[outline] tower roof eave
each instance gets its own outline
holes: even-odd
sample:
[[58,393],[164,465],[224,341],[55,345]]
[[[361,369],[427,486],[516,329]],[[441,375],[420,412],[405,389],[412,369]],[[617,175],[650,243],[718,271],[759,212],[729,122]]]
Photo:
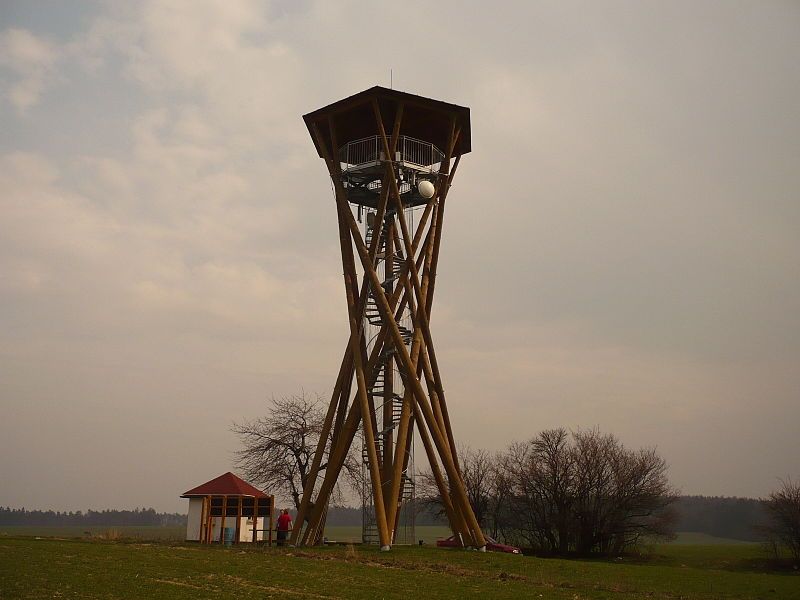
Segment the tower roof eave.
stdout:
[[326,122],[328,117],[334,117],[337,141],[340,146],[348,142],[378,134],[371,104],[373,100],[377,100],[380,108],[385,130],[391,133],[397,108],[400,103],[404,104],[401,134],[427,141],[446,151],[449,138],[451,119],[455,119],[456,128],[460,128],[460,134],[452,156],[465,154],[471,151],[470,108],[378,86],[376,86],[311,112],[303,116],[320,158],[323,154],[313,132],[313,124],[317,124],[326,144],[330,147],[330,135]]

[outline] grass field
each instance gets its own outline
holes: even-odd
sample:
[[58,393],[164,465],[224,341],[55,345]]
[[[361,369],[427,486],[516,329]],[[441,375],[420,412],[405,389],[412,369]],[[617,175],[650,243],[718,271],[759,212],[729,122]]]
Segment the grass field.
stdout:
[[0,539],[4,536],[30,536],[80,538],[96,537],[116,539],[122,538],[145,541],[184,541],[187,527],[183,526],[174,527],[148,526],[0,526]]
[[342,546],[307,549],[254,547],[243,545],[231,548],[182,543],[43,538],[2,535],[0,539],[0,598],[234,598],[410,598],[466,598],[480,596],[488,598],[619,599],[740,599],[773,598],[783,600],[800,599],[800,575],[793,572],[767,572],[758,545],[667,545],[654,547],[648,559],[612,561],[547,559],[459,550],[443,550],[432,547],[395,547],[390,553],[381,553],[374,547]]
[[[106,539],[117,539],[122,538],[146,541],[183,541],[185,537],[185,527],[130,526],[0,526],[0,536],[31,536],[81,538],[98,537]],[[752,543],[732,539],[715,537],[707,534],[691,532],[677,533],[676,539],[669,543],[680,545],[734,545]],[[327,526],[326,535],[329,540],[357,543],[361,542],[361,526]],[[452,535],[447,526],[416,526],[415,535],[416,540],[422,540],[427,544],[434,545],[435,541]]]
[[[17,526],[1,526],[0,531],[0,536],[28,536],[82,538],[97,537],[107,539],[117,539],[122,538],[146,541],[181,541],[185,539],[186,528],[182,526],[176,527],[141,526]],[[326,530],[326,536],[331,540],[357,543],[361,541],[361,526],[328,526]],[[437,539],[446,538],[451,534],[449,528],[445,526],[417,526],[415,532],[417,540],[421,539],[426,543],[434,544]]]
[[716,537],[708,534],[696,532],[679,532],[675,540],[669,542],[670,544],[681,545],[746,545],[756,543],[726,538]]

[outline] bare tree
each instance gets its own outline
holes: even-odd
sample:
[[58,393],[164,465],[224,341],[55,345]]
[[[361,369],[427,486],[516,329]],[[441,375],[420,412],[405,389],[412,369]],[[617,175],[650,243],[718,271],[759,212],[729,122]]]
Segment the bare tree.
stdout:
[[555,553],[568,551],[571,538],[572,507],[573,503],[574,459],[570,451],[568,433],[563,429],[545,430],[528,442],[512,444],[500,461],[498,480],[502,483],[497,487],[504,491],[505,497],[499,519],[499,528],[505,539],[514,543]]
[[539,465],[529,443],[513,443],[504,454],[499,457],[498,470],[498,482],[505,501],[499,504],[500,508],[497,517],[497,528],[505,541],[522,546],[540,548],[548,546],[545,503],[540,484],[541,479]]
[[618,451],[618,444],[614,436],[601,434],[596,430],[573,433],[575,443],[570,452],[574,458],[576,469],[573,491],[575,499],[574,513],[576,522],[574,546],[577,553],[588,554],[596,547],[602,552],[608,549],[602,547],[613,517],[613,510],[610,500],[613,496],[614,480],[614,465],[623,461],[614,459]]
[[[644,537],[672,537],[676,516],[671,506],[678,496],[668,482],[666,461],[652,448],[629,450],[613,435],[603,434],[595,429],[570,433],[564,428],[541,431],[528,442],[511,444],[505,452],[493,456],[485,451],[466,448],[460,451],[462,474],[468,497],[481,526],[493,536],[511,543],[555,554],[620,553],[637,544]],[[418,498],[441,515],[443,511],[435,481],[428,471],[418,478]]]
[[[269,399],[268,414],[258,419],[233,424],[232,431],[238,435],[242,443],[242,448],[236,452],[236,464],[248,480],[261,485],[277,495],[293,499],[295,507],[299,507],[303,490],[310,473],[311,462],[319,440],[325,415],[322,398],[317,395],[311,396],[302,391],[297,395]],[[354,460],[349,459],[344,466],[345,472],[355,474],[359,470]],[[324,459],[320,471],[327,467]],[[341,499],[341,490],[337,490],[337,497]]]
[[795,563],[800,563],[800,483],[793,483],[790,478],[781,482],[781,486],[770,494],[764,502],[769,518],[769,522],[765,529],[777,556],[781,547],[786,547]]
[[495,473],[494,462],[490,453],[484,449],[473,450],[465,446],[459,453],[462,477],[467,493],[468,498],[479,523],[485,525],[492,497],[495,491]]
[[575,442],[573,452],[577,466],[575,487],[577,531],[575,546],[577,552],[583,554],[598,552],[602,554],[619,553],[637,544],[642,537],[672,537],[675,515],[670,506],[678,496],[670,486],[667,477],[668,464],[653,448],[629,450],[615,437],[594,429],[573,434]]
[[625,449],[620,445],[614,456],[614,482],[611,499],[612,515],[604,541],[603,552],[619,553],[638,544],[643,537],[652,538],[675,539],[674,526],[678,516],[672,506],[677,498],[677,493],[669,484],[667,474],[668,466],[665,460],[652,448],[645,448],[633,451]]
[[569,451],[569,439],[565,428],[542,431],[532,442],[533,456],[538,463],[539,489],[543,501],[544,521],[549,525],[546,531],[546,536],[553,550],[563,553],[568,552],[570,540],[570,527],[572,520],[572,506],[575,500],[573,489],[575,477],[575,455]]
[[544,551],[563,554],[572,551],[583,554],[620,552],[637,543],[642,536],[669,536],[674,519],[670,506],[677,496],[668,484],[666,462],[652,449],[628,450],[613,436],[595,430],[581,431],[570,435],[563,429],[543,431],[527,443],[512,445],[501,462],[498,489],[504,489],[507,496],[501,516],[500,528],[505,539]]
[[501,453],[496,453],[488,457],[491,472],[490,489],[487,500],[487,506],[485,518],[481,523],[489,532],[492,538],[497,539],[502,536],[501,529],[505,512],[507,511],[510,498],[510,491],[509,484],[506,472],[503,468],[504,455]]
[[[458,452],[461,473],[466,492],[476,518],[483,528],[487,525],[497,497],[496,485],[497,481],[496,459],[487,451],[482,449],[474,450],[468,447],[461,447]],[[444,517],[445,513],[435,479],[430,471],[424,471],[417,476],[416,488],[418,497],[422,506],[430,509],[439,516]]]

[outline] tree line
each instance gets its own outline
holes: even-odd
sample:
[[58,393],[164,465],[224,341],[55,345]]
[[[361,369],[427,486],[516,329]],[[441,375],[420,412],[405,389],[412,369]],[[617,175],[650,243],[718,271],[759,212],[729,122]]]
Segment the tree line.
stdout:
[[8,507],[0,507],[0,526],[22,525],[33,526],[145,526],[186,526],[186,515],[175,513],[160,513],[151,508],[139,508],[132,510],[73,511],[33,510],[27,510],[23,508],[15,509]]
[[730,497],[692,496],[681,496],[674,505],[677,515],[676,530],[683,532],[699,532],[718,537],[747,541],[761,541],[763,537],[761,528],[768,519],[764,501],[759,499]]
[[[679,496],[672,505],[676,517],[674,526],[675,532],[687,532],[702,533],[717,537],[743,541],[758,542],[764,541],[764,527],[768,520],[768,515],[764,500],[749,498],[694,495],[696,496]],[[331,506],[328,512],[327,523],[332,526],[360,526],[362,522],[362,507],[338,506]],[[417,525],[432,525],[447,526],[447,520],[439,511],[438,507],[432,507],[424,502],[418,509],[415,520]]]

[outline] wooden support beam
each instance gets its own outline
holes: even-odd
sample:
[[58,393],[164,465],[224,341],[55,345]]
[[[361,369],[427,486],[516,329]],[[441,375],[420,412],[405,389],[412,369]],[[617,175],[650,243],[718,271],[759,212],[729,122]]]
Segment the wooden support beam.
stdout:
[[[434,243],[434,249],[430,269],[430,291],[426,300],[426,314],[430,320],[436,279],[436,274],[438,263],[439,251],[441,244],[441,239],[445,202],[454,177],[460,163],[461,155],[456,157],[453,167],[445,181],[439,195],[439,200],[436,235]],[[448,436],[451,441],[451,448],[457,468],[458,466],[458,459],[446,401],[443,390],[441,390],[440,404],[443,417]],[[449,156],[446,162],[449,165]],[[459,132],[457,130],[456,138]]]
[[[384,434],[382,438],[382,492],[384,501],[388,527],[393,531],[393,520],[390,515],[390,505],[394,504],[391,494],[392,463],[393,455],[392,450],[394,441],[393,430],[388,424],[392,424],[394,416],[394,364],[391,358],[392,347],[390,343],[385,345],[383,354],[382,365],[384,376],[384,383],[382,413],[382,421]],[[387,291],[393,291],[394,285],[392,280],[394,264],[394,238],[396,231],[393,220],[386,233],[384,268],[384,276],[390,286]],[[393,539],[393,533],[390,534]]]
[[[419,317],[418,326],[422,328],[426,343],[424,359],[428,364],[427,370],[433,373],[433,379],[427,371],[425,380],[436,388],[436,394],[431,394],[431,400],[437,419],[446,433],[455,464],[458,468],[457,451],[447,410],[443,387],[430,332],[429,323],[430,308],[433,296],[433,283],[441,238],[441,225],[444,212],[444,203],[460,159],[460,155],[456,160],[453,171],[440,179],[447,182],[440,194],[436,233],[434,255],[429,266],[429,276],[431,280],[431,291],[424,302],[421,297],[418,275],[412,268],[411,278],[416,293],[421,305],[427,308]],[[454,118],[451,122],[451,135],[447,154],[441,168],[446,172],[449,166],[453,150],[460,132],[455,126]],[[380,110],[377,103],[373,101],[373,110],[376,116],[384,147],[386,143],[386,137],[380,119]],[[407,237],[407,229],[403,214],[398,215],[405,239]]]
[[[371,396],[366,395],[368,391],[364,368],[361,347],[355,347],[355,342],[352,351],[354,358],[358,396],[361,407],[361,420],[363,425],[364,441],[367,449],[368,465],[372,486],[379,539],[382,549],[388,549],[392,544],[387,524],[381,481],[380,460],[375,435],[377,429],[375,421],[374,406],[370,404]],[[357,276],[352,245],[347,230],[347,217],[354,219],[345,198],[341,202],[337,202],[339,217],[340,239],[345,278],[351,337],[351,342],[362,340],[363,314],[358,314],[354,292],[357,288]],[[338,161],[331,161],[332,174],[341,187],[340,166]],[[329,118],[330,135],[334,149],[337,147],[334,127]],[[369,250],[365,248],[366,257],[374,271],[374,258],[369,255]],[[385,150],[389,151],[388,142]]]
[[234,543],[238,544],[240,540],[240,534],[242,514],[242,498],[240,495],[237,499],[237,518],[236,522]]
[[205,527],[206,513],[209,509],[207,506],[207,497],[201,497],[201,512],[200,519],[199,536],[198,541],[203,544],[204,538],[204,531]]
[[293,527],[290,543],[295,544],[303,524],[313,492],[326,445],[330,436],[334,417],[339,403],[340,397],[344,396],[344,381],[352,378],[353,364],[351,351],[349,344],[341,364],[332,396],[324,421],[310,469],[304,487],[303,494]]
[[309,524],[302,536],[301,545],[315,538],[315,530],[319,525],[324,507],[334,486],[350,448],[361,421],[361,404],[355,401],[351,406],[343,427],[343,431],[338,443],[331,451],[324,479],[319,491],[309,520]]
[[439,490],[443,506],[452,530],[470,540],[469,527],[451,497],[450,489],[441,471],[437,454],[437,448],[440,444],[433,441],[429,429],[425,427],[426,419],[424,412],[414,393],[409,390],[409,404],[413,411],[414,422],[419,424],[418,429],[434,479]]
[[[396,531],[400,500],[402,475],[408,463],[408,449],[411,439],[410,425],[414,422],[424,423],[424,417],[419,406],[415,403],[412,388],[407,386],[404,397],[403,412],[401,419],[401,427],[398,437],[397,448],[392,479],[391,497],[395,500],[387,517]],[[427,431],[424,426],[420,426],[419,431],[432,473],[440,491],[444,508],[454,532],[466,539],[471,537],[466,523],[461,515],[454,507],[450,498],[448,486],[439,468],[438,460],[435,448]],[[412,347],[412,363],[416,364],[419,352],[422,347],[420,331],[415,331]],[[432,231],[429,231],[424,250],[424,257],[430,257]],[[416,378],[420,376],[421,365],[417,365]],[[406,291],[406,298],[410,298],[410,292]]]
[[219,539],[220,543],[224,545],[224,528],[226,516],[227,508],[227,494],[223,498],[222,513],[221,517],[220,532],[220,537]]
[[[309,528],[304,532],[300,541],[300,545],[308,543],[308,539],[314,539],[309,535],[319,523],[319,511],[316,507],[327,501],[328,497],[339,474],[356,432],[360,421],[360,410],[358,402],[354,402],[343,428],[343,433],[338,443],[332,447],[329,458],[324,481],[320,488],[317,498],[317,503],[311,517],[309,519]],[[379,357],[383,341],[389,326],[384,325],[379,334],[366,368],[366,372],[371,375],[367,383],[371,386],[374,381],[373,375],[375,364]],[[391,306],[395,307],[400,298],[403,287],[396,287],[390,302]],[[403,301],[397,312],[402,312],[404,305]],[[425,239],[427,243],[432,237]]]
[[209,505],[206,519],[205,543],[210,544],[212,541],[212,512],[211,508],[213,496],[207,496]]
[[[423,361],[419,366],[424,374],[433,411],[441,432],[445,432],[445,424],[440,405],[438,390],[441,388],[437,384],[432,374],[425,347],[421,348]],[[415,326],[415,336],[422,336],[422,328],[416,326],[418,322],[417,307],[414,302],[412,286],[407,277],[402,282],[406,289],[406,294],[408,298],[408,309]],[[427,289],[427,278],[423,276],[421,291],[424,305],[424,299]],[[430,262],[430,253],[426,255],[426,265]],[[416,350],[419,356],[420,349]]]
[[[450,439],[440,439],[433,430],[435,426],[435,418],[431,412],[429,425],[432,430],[434,441],[443,444],[446,448],[438,448],[443,460],[453,494],[464,515],[471,530],[473,543],[481,548],[486,545],[485,539],[468,500],[460,473],[454,462]],[[419,310],[417,314],[418,325],[422,327],[423,334],[433,370],[433,374],[439,386],[441,382],[425,310]],[[401,198],[396,180],[391,180],[392,192],[389,197],[396,202],[397,214],[406,248],[406,253],[410,254],[410,237],[404,216]],[[400,355],[409,380],[415,388],[415,394],[420,401],[425,395],[420,383],[413,375],[414,371],[409,354],[403,345]],[[377,279],[373,269],[366,262],[367,256],[365,247],[351,214],[352,221],[349,225],[365,270]],[[409,259],[409,273],[418,303],[425,307],[425,302],[422,298],[419,276],[414,264]],[[372,100],[373,109],[384,149],[388,157],[388,141],[377,101]],[[400,337],[395,323],[392,334]],[[386,298],[381,294],[383,302],[378,302],[381,307]],[[429,416],[425,415],[427,421]]]
[[[336,384],[328,410],[309,474],[309,478],[304,487],[303,496],[293,528],[289,544],[297,544],[301,529],[304,524],[313,493],[319,469],[330,432],[330,441],[331,449],[335,446],[343,428],[354,370],[352,347],[353,341],[351,332],[351,338],[346,347]],[[385,213],[389,186],[383,185],[376,215],[376,221],[380,223]],[[369,290],[368,283],[365,277],[361,287],[358,304],[358,314],[363,316],[365,309]],[[370,256],[374,262],[379,247],[380,235],[374,236],[369,250]],[[335,409],[336,415],[336,422],[331,433],[331,420]],[[393,148],[396,144],[396,135],[393,139]],[[359,338],[363,337],[359,331]]]
[[[390,496],[395,500],[389,513],[388,518],[390,523],[396,523],[399,509],[402,498],[402,476],[408,465],[408,448],[411,442],[412,404],[413,400],[410,396],[410,389],[404,394],[403,407],[398,432],[396,449],[392,475]],[[423,296],[427,291],[427,273],[433,248],[432,240],[435,235],[436,214],[438,210],[434,209],[434,215],[428,235],[428,239],[423,251],[425,268],[423,278]],[[412,344],[411,359],[416,369],[415,376],[420,377],[421,366],[418,362],[421,345],[421,333],[415,329]],[[410,299],[410,293],[406,285],[406,294]],[[408,281],[405,277],[403,281]]]
[[269,526],[268,545],[272,546],[273,541],[274,521],[274,512],[275,508],[274,495],[270,496],[269,509]]
[[[399,445],[397,452],[402,451],[402,463],[401,474],[407,471],[412,456],[414,429],[414,421],[411,417],[409,420],[408,433],[405,442],[405,446],[401,447]],[[403,500],[402,496],[399,496],[395,507],[393,524],[395,537],[397,535],[400,524],[401,513]],[[408,404],[410,407],[414,400],[409,398]],[[412,507],[412,510],[416,510],[416,507]]]
[[[444,394],[441,378],[430,331],[427,311],[418,311],[415,326],[421,328],[425,339],[426,348],[433,375],[438,398],[442,398]],[[395,201],[404,242],[408,252],[410,238],[402,207],[399,191],[396,180],[391,180],[392,190],[391,199]],[[424,307],[428,304],[422,297],[420,278],[415,266],[410,264],[410,278],[418,303]],[[384,149],[386,151],[388,143],[381,119],[380,110],[377,102],[373,101],[373,111],[375,115]],[[451,454],[457,457],[455,442],[449,431],[447,435]],[[455,134],[455,120],[451,124],[451,142],[450,147],[452,147]],[[437,230],[435,239],[441,239],[440,230]],[[444,214],[440,207],[439,215]],[[434,403],[432,398],[432,402],[438,407],[438,403]],[[442,416],[440,421],[445,422]],[[446,162],[450,160],[448,155]],[[457,458],[454,459],[457,465]]]
[[258,539],[257,535],[258,531],[258,499],[254,497],[254,512],[253,517],[252,540],[253,544],[257,543]]

